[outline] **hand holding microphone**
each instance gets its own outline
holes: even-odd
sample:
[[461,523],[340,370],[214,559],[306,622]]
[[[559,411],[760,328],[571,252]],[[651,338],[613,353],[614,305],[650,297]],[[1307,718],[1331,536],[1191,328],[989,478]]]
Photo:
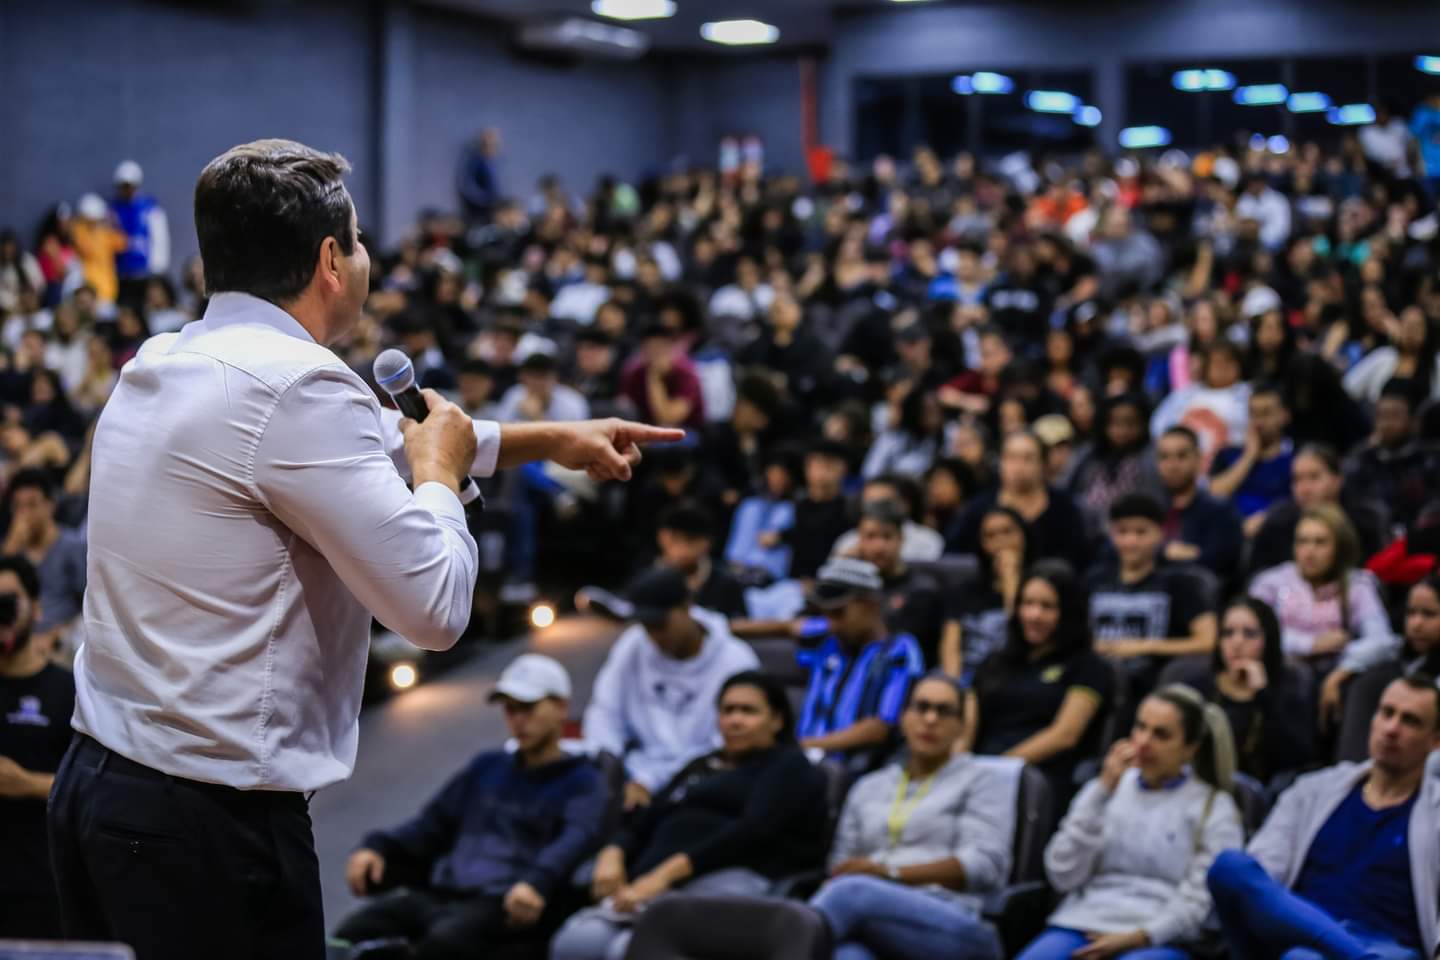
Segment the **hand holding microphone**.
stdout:
[[468,474],[476,452],[476,442],[472,421],[461,409],[432,390],[421,391],[416,387],[413,366],[409,358],[399,350],[391,349],[383,352],[376,358],[373,370],[377,383],[390,395],[405,418],[400,423],[414,486],[433,481],[441,483],[456,491],[462,502],[468,504],[479,496],[478,488]]

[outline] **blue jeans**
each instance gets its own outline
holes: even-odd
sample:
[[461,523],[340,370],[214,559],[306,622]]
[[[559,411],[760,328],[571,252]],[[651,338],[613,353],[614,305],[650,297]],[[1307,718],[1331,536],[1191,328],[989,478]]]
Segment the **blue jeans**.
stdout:
[[1002,954],[995,928],[965,908],[922,891],[870,876],[846,876],[827,883],[810,902],[826,918],[835,939],[835,960],[939,960],[999,960]]
[[[1028,945],[1015,960],[1069,960],[1073,952],[1087,945],[1091,941],[1085,932],[1051,926]],[[1146,947],[1119,954],[1116,960],[1188,960],[1189,954],[1184,950],[1176,947],[1163,945]]]
[[1218,855],[1209,872],[1207,880],[1227,943],[1235,960],[1260,960],[1277,956],[1285,960],[1422,960],[1417,952],[1357,928],[1354,924],[1335,919],[1301,897],[1275,882],[1252,857],[1240,850],[1227,850]]

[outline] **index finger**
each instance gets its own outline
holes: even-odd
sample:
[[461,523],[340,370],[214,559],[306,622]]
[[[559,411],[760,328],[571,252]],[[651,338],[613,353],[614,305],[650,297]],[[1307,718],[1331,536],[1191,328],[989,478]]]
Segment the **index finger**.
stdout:
[[639,444],[666,442],[677,442],[685,438],[686,432],[682,429],[666,428],[628,421],[622,421],[621,428],[626,438],[630,443]]

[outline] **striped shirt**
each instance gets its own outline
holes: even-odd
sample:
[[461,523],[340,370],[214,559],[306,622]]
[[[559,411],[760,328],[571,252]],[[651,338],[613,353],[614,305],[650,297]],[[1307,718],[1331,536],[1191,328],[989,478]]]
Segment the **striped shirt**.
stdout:
[[918,643],[912,635],[902,633],[889,638],[873,641],[854,656],[848,654],[833,633],[817,649],[800,652],[800,663],[810,669],[810,676],[798,730],[800,739],[822,736],[848,728],[863,719],[878,717],[892,724],[898,721],[911,683],[925,672],[924,660]]

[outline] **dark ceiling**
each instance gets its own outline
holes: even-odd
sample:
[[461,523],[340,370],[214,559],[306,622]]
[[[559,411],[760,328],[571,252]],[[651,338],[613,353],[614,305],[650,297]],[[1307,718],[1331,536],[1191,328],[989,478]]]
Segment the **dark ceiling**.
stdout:
[[[946,0],[930,0],[926,2],[898,3],[893,0],[676,0],[678,9],[674,16],[663,20],[605,21],[639,30],[650,36],[653,51],[662,52],[705,50],[721,53],[725,49],[706,42],[699,37],[699,26],[706,21],[743,18],[759,19],[777,26],[781,32],[779,43],[763,49],[822,47],[830,43],[836,15],[845,11],[932,6]],[[519,24],[578,15],[598,19],[591,13],[590,0],[418,0],[423,3]]]

